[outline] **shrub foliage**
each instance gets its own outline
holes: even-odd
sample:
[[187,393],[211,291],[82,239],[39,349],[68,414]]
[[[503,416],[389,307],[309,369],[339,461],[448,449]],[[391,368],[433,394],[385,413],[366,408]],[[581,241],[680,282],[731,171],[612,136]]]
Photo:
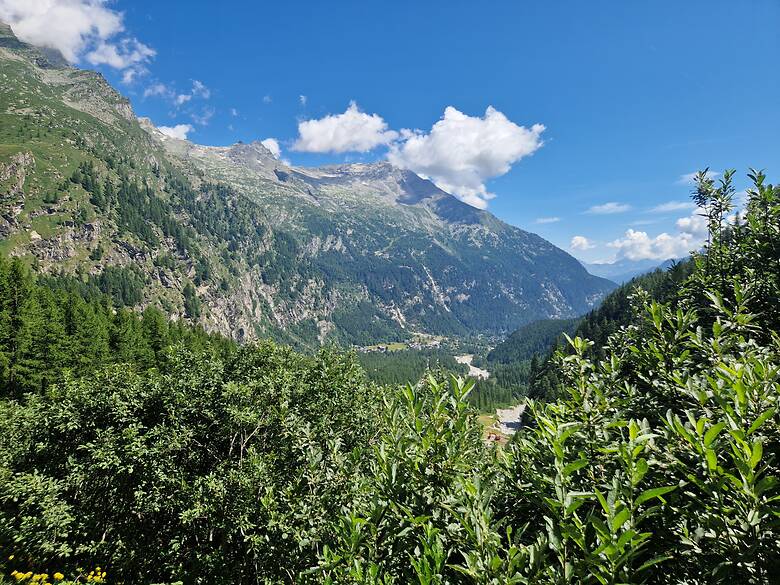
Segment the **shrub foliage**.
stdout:
[[223,354],[177,346],[151,371],[110,365],[0,402],[0,547],[14,556],[15,570],[101,565],[123,582],[149,583],[181,579],[187,583],[480,583],[552,583],[769,583],[780,575],[780,487],[778,479],[780,352],[778,287],[780,283],[780,191],[755,172],[744,217],[731,222],[731,172],[718,185],[700,174],[696,197],[711,226],[708,246],[694,257],[693,272],[664,303],[636,288],[630,299],[631,323],[615,329],[596,354],[589,340],[576,336],[555,359],[561,384],[555,400],[529,402],[526,426],[504,447],[486,446],[469,397],[473,382],[435,374],[390,391],[372,387],[353,358],[328,350],[308,358],[268,343]]

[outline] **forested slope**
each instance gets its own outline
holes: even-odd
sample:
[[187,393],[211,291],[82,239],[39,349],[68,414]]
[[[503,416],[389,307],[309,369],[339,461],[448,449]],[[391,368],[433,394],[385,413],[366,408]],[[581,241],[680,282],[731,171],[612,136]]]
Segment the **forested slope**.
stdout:
[[120,271],[109,271],[93,281],[83,281],[65,276],[36,278],[19,259],[7,260],[0,255],[0,396],[21,398],[26,392],[45,393],[51,385],[63,382],[66,376],[78,378],[92,373],[109,364],[120,364],[141,372],[164,367],[167,360],[167,350],[173,345],[182,344],[194,351],[214,355],[226,355],[235,349],[234,342],[181,321],[172,322],[158,309],[150,307],[139,313],[125,307],[122,301],[133,294],[125,273]]

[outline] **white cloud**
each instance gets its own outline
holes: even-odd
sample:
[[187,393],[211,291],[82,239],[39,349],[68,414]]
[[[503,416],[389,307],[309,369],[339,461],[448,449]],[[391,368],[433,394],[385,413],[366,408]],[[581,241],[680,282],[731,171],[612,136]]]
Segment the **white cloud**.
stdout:
[[592,206],[585,212],[589,214],[603,215],[623,213],[628,211],[632,208],[628,204],[616,202],[609,202],[604,204]]
[[[689,185],[695,185],[695,179],[699,172],[692,172],[680,176],[677,182],[678,184]],[[706,171],[706,178],[714,179],[718,177],[720,173],[713,171]]]
[[697,206],[691,201],[671,201],[656,206],[648,210],[652,213],[664,213],[676,211],[680,211],[693,209]]
[[486,208],[487,201],[495,196],[488,192],[485,184],[487,180],[506,174],[514,163],[534,153],[543,143],[541,135],[545,128],[542,124],[536,124],[529,128],[515,124],[502,113],[489,106],[483,117],[470,117],[449,105],[440,120],[434,124],[429,133],[417,131],[401,131],[402,142],[392,145],[387,159],[397,166],[409,169],[432,180],[441,188],[455,195],[465,202],[478,208]]
[[[678,218],[675,223],[677,233],[671,233],[664,232],[652,237],[643,231],[627,230],[622,238],[618,238],[607,245],[617,250],[616,259],[626,258],[630,260],[641,260],[645,259],[662,260],[687,256],[691,252],[701,248],[707,237],[708,233],[707,219],[696,209],[689,216]],[[729,216],[728,221],[735,222],[737,216]],[[670,210],[677,208],[670,206]]]
[[154,49],[129,36],[124,36],[123,14],[108,7],[108,0],[0,0],[0,19],[10,25],[19,39],[34,45],[56,49],[71,63],[76,63],[84,59],[92,65],[106,65],[124,71],[123,79],[130,81],[145,71],[145,65],[155,54]]
[[276,159],[280,159],[281,154],[281,150],[280,146],[278,142],[275,138],[268,138],[261,141],[262,145],[271,152]]
[[541,217],[536,219],[535,222],[537,224],[547,224],[559,222],[561,218],[556,216],[557,217]]
[[388,129],[387,123],[378,114],[368,114],[359,110],[354,100],[343,114],[328,115],[320,119],[312,119],[299,122],[298,126],[299,136],[291,148],[297,151],[323,153],[327,152],[342,153],[350,151],[367,152],[379,146],[388,144],[398,137],[398,133]]
[[178,124],[172,127],[164,126],[159,126],[157,129],[165,135],[170,137],[182,140],[186,140],[189,133],[193,131],[194,127],[189,124]]
[[154,50],[135,39],[122,39],[120,42],[112,43],[102,41],[92,50],[86,54],[86,60],[93,65],[106,65],[118,69],[126,69],[148,61],[152,57],[156,54]]
[[208,125],[215,112],[214,108],[204,108],[201,113],[191,113],[190,116],[194,122],[200,125],[204,126]]
[[262,99],[263,103],[268,104],[272,103],[272,96],[268,94],[262,97]]
[[146,88],[143,93],[143,98],[152,97],[167,97],[172,95],[172,90],[162,83],[154,83]]
[[299,95],[299,101],[301,105],[305,107],[307,104],[308,99],[306,95]]
[[575,250],[579,250],[583,251],[592,249],[596,246],[586,237],[579,235],[575,235],[571,240],[570,245],[570,249]]
[[191,89],[189,92],[176,95],[173,101],[176,106],[180,106],[191,101],[194,98],[201,98],[205,100],[209,99],[211,95],[209,88],[199,80],[193,80]]
[[231,108],[230,111],[230,115],[234,117],[237,117],[239,114],[238,110],[235,108]]
[[198,97],[205,99],[209,99],[211,95],[211,91],[201,81],[197,80],[193,80],[192,91],[192,95]]
[[694,213],[687,217],[679,218],[676,222],[676,227],[682,232],[687,233],[694,237],[698,238],[702,240],[707,236],[708,230],[707,219],[698,213]]
[[626,258],[630,260],[641,260],[645,259],[662,260],[687,256],[691,251],[700,248],[707,236],[707,220],[695,211],[689,216],[677,219],[675,223],[678,233],[672,234],[664,232],[652,237],[643,231],[627,230],[622,238],[618,238],[607,245],[617,250],[617,259]]
[[645,259],[662,260],[687,256],[693,249],[697,247],[698,241],[692,234],[685,232],[673,235],[664,232],[652,238],[645,232],[628,229],[622,237],[611,242],[607,245],[616,249],[618,258],[625,258],[631,260],[641,260]]

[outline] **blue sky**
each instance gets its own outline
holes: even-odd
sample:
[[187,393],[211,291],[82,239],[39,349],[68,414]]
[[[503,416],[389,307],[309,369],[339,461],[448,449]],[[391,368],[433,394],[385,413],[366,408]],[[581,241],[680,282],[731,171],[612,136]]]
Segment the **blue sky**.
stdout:
[[[780,165],[780,4],[777,0],[633,2],[620,1],[570,2],[262,2],[34,0],[40,10],[29,9],[29,0],[0,0],[0,16],[39,44],[60,44],[81,65],[98,68],[131,100],[136,111],[160,126],[187,130],[188,139],[207,145],[275,138],[285,160],[304,165],[387,158],[428,175],[469,202],[486,207],[505,221],[535,232],[585,260],[655,257],[690,246],[701,234],[694,214],[684,206],[691,188],[681,177],[702,167],[738,169],[742,188],[747,167],[767,168],[774,179]],[[57,16],[48,7],[64,3],[86,5],[91,18],[105,17],[88,29],[46,38],[46,20]],[[67,11],[56,22],[69,22]]]

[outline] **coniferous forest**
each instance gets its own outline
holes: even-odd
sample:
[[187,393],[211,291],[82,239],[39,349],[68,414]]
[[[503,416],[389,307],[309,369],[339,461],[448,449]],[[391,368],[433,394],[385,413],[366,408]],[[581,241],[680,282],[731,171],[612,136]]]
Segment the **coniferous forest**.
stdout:
[[2,573],[18,580],[138,583],[603,583],[772,583],[780,573],[780,411],[780,190],[753,171],[745,209],[736,211],[731,172],[717,181],[701,172],[694,197],[709,225],[709,242],[686,267],[653,278],[648,291],[635,283],[616,305],[578,327],[596,339],[575,335],[537,370],[556,373],[543,392],[532,391],[523,427],[506,446],[486,445],[470,397],[474,382],[440,372],[393,386],[371,384],[354,356],[326,348],[311,357],[268,342],[240,346],[170,320],[154,309],[133,313],[107,288],[91,293],[65,280],[39,278],[14,259],[0,263],[0,541]]

